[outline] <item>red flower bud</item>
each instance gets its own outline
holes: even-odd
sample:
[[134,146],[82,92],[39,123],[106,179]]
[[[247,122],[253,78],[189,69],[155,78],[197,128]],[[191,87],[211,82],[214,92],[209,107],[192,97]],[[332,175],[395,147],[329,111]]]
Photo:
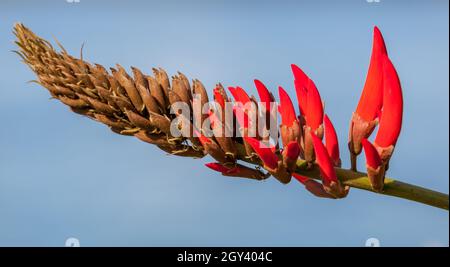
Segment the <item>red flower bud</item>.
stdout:
[[338,181],[332,162],[330,157],[328,154],[328,152],[320,139],[313,133],[311,133],[312,138],[315,152],[316,156],[316,161],[319,166],[322,178],[323,178],[324,184],[329,184],[332,182],[336,182]]
[[372,187],[376,191],[380,192],[383,190],[384,184],[385,166],[382,161],[375,146],[370,143],[367,139],[363,139],[362,142],[366,157],[367,174]]
[[302,183],[309,192],[318,197],[325,198],[330,198],[334,199],[335,197],[327,192],[322,184],[314,180],[304,176],[294,173],[292,176]]
[[348,186],[342,186],[336,175],[330,156],[329,157],[328,152],[322,142],[315,134],[311,132],[311,136],[313,141],[317,164],[319,167],[321,175],[324,188],[326,192],[330,194],[336,198],[343,198],[348,194],[349,188]]
[[363,147],[365,152],[366,158],[366,162],[368,166],[374,169],[377,169],[382,163],[382,161],[376,149],[367,139],[363,139],[362,142]]
[[250,137],[244,137],[246,142],[250,145],[259,157],[263,162],[265,166],[272,170],[273,170],[277,169],[278,165],[278,158],[270,147],[266,146],[265,144],[254,138]]
[[290,172],[294,172],[297,166],[296,164],[298,158],[300,154],[300,147],[297,141],[292,141],[286,145],[285,146],[282,152],[283,159],[283,163],[286,169]]
[[336,132],[334,127],[331,121],[327,115],[324,116],[325,132],[325,138],[327,151],[333,162],[334,166],[340,167],[341,165],[341,161],[340,157],[338,140]]

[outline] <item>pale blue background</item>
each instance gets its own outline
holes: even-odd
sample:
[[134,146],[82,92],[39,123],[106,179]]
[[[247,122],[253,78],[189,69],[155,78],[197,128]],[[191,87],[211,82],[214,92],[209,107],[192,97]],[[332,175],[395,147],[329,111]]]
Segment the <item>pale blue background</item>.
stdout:
[[109,66],[119,63],[127,67],[134,65],[148,72],[152,66],[162,66],[172,75],[179,69],[190,77],[201,79],[210,91],[218,80],[227,85],[240,85],[254,93],[252,79],[259,78],[273,90],[280,84],[294,97],[290,63],[298,63],[316,82],[339,134],[344,165],[348,166],[348,153],[345,147],[349,119],[356,104],[365,79],[371,47],[372,27],[377,24],[384,34],[390,54],[402,80],[405,104],[403,129],[389,172],[390,176],[448,193],[449,179],[449,60],[448,1],[401,1],[383,0],[379,3],[369,3],[365,0],[343,1],[169,1],[159,2],[82,0],[77,4],[69,4],[64,0],[42,1],[1,1],[0,9],[0,246],[63,246],[67,237],[76,236],[83,246],[362,246],[368,237],[377,237],[383,246],[428,246],[449,244],[449,212],[415,203],[353,189],[346,199],[338,201],[315,199],[295,181],[285,187],[275,180],[260,182],[222,177],[202,166],[211,158],[199,160],[172,157],[136,139],[113,134],[104,126],[70,112],[65,106],[49,98],[47,91],[35,84],[26,84],[36,76],[9,50],[15,49],[11,31],[14,22],[23,22],[39,35],[51,40],[56,36],[72,54],[78,55],[81,44],[85,41],[84,58]]

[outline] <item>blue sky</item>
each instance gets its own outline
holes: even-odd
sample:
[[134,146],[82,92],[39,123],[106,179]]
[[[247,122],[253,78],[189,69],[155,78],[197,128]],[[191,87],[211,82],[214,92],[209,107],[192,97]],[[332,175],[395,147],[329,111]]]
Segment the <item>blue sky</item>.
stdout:
[[388,50],[402,81],[404,98],[404,124],[388,175],[411,183],[448,193],[449,183],[449,37],[447,1],[402,1],[382,0],[378,3],[369,3],[365,0],[333,1],[189,1],[86,1],[68,4],[65,0],[31,1],[1,1],[0,6],[0,122],[0,246],[62,246],[68,237],[77,237],[82,246],[363,246],[368,238],[377,237],[383,246],[449,246],[449,212],[411,202],[352,189],[347,199],[335,201],[314,198],[295,181],[285,186],[272,179],[262,182],[223,177],[202,166],[212,158],[197,160],[173,157],[133,138],[116,135],[100,124],[72,113],[62,104],[50,99],[47,91],[35,84],[25,83],[36,77],[10,50],[15,49],[12,27],[15,22],[22,22],[44,38],[51,40],[55,37],[74,55],[78,55],[84,41],[84,59],[110,66],[119,63],[125,67],[136,66],[148,73],[155,66],[164,67],[171,75],[180,70],[191,78],[199,78],[210,91],[217,81],[227,86],[240,85],[255,94],[252,79],[259,78],[274,91],[280,84],[294,97],[290,64],[295,63],[302,67],[317,84],[340,139],[343,164],[349,166],[346,143],[349,120],[359,98],[369,62],[373,26],[378,25],[384,35]]

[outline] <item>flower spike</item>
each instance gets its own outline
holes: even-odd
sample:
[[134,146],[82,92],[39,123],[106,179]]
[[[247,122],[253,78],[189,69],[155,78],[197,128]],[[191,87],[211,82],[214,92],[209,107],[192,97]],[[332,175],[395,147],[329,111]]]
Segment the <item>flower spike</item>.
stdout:
[[366,157],[367,174],[371,183],[372,187],[375,191],[380,192],[383,190],[384,182],[384,178],[385,170],[381,159],[375,146],[370,143],[367,139],[362,139],[362,143]]
[[325,134],[325,138],[327,151],[333,162],[334,166],[339,167],[341,166],[341,161],[340,157],[338,140],[336,132],[334,127],[331,121],[327,115],[324,116]]
[[361,140],[370,136],[378,122],[378,118],[383,104],[383,57],[387,57],[386,47],[381,33],[376,26],[374,29],[373,37],[372,54],[370,59],[370,63],[365,84],[357,107],[352,117],[349,134],[349,147],[351,154],[352,169],[356,171],[356,157],[361,153]]
[[340,182],[337,177],[330,157],[328,154],[328,152],[320,139],[312,132],[311,135],[316,155],[316,162],[319,167],[324,187],[327,192],[337,198],[343,198],[348,194],[349,188],[348,186],[343,186]]

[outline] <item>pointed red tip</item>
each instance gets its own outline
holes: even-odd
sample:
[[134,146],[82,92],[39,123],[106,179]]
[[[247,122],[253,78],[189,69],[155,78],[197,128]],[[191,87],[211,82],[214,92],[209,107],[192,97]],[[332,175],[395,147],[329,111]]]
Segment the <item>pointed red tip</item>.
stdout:
[[256,139],[251,137],[244,137],[246,142],[249,144],[258,155],[263,162],[266,166],[272,169],[276,169],[278,166],[278,159],[274,152],[272,151],[270,147],[265,146],[263,143]]
[[267,112],[270,112],[270,103],[273,102],[272,96],[266,86],[260,81],[256,79],[255,78],[254,83],[258,92],[259,97],[261,102],[264,103],[265,107]]
[[381,32],[377,26],[374,26],[373,39],[373,51],[377,53],[381,53],[382,54],[387,55],[387,51],[383,36]]
[[312,128],[314,130],[315,130],[322,124],[323,120],[323,106],[319,91],[318,92],[317,88],[312,80],[309,80],[309,82],[307,88],[307,95],[306,120],[306,124]]
[[339,152],[339,147],[337,135],[334,127],[331,121],[327,115],[325,113],[324,119],[325,131],[325,135],[326,147],[329,155],[335,163],[339,161],[340,157]]
[[337,177],[330,157],[325,147],[320,139],[312,132],[311,132],[317,164],[319,165],[320,170],[324,183],[324,184],[328,184],[333,181],[337,183]]
[[366,161],[367,165],[374,169],[377,169],[382,163],[382,161],[376,149],[367,139],[363,139],[361,143],[362,143],[366,157]]
[[305,88],[308,82],[309,78],[303,71],[303,70],[296,65],[295,64],[291,64],[291,67],[294,77],[295,80],[299,81],[299,85],[303,85]]
[[221,164],[217,163],[206,163],[205,166],[213,170],[221,173],[225,173],[229,171],[231,169],[227,168]]
[[291,68],[294,76],[294,84],[296,92],[297,99],[301,115],[305,115],[306,113],[307,91],[307,87],[309,82],[309,78],[299,67],[294,64],[291,64]]
[[223,96],[220,92],[220,89],[216,88],[213,90],[214,98],[214,99],[221,107],[223,110],[225,107],[225,100]]
[[309,178],[296,173],[293,173],[292,176],[296,179],[303,184],[304,184],[311,179],[309,179]]
[[383,108],[380,119],[379,128],[375,140],[376,144],[382,147],[388,147],[391,145],[395,145],[401,130],[403,110],[403,101],[401,85],[399,78],[394,66],[391,61],[386,55],[383,58],[384,79],[383,86]]
[[288,144],[285,148],[287,153],[286,154],[289,159],[293,160],[297,160],[298,157],[300,153],[300,148],[297,142],[298,141],[292,141],[288,143]]
[[229,90],[233,96],[236,102],[239,102],[245,105],[247,103],[250,101],[250,97],[248,95],[245,91],[245,90],[238,86],[236,87],[228,87]]
[[279,109],[282,121],[282,125],[291,126],[296,119],[297,119],[293,105],[291,100],[289,96],[284,89],[280,86],[279,89],[280,104]]

